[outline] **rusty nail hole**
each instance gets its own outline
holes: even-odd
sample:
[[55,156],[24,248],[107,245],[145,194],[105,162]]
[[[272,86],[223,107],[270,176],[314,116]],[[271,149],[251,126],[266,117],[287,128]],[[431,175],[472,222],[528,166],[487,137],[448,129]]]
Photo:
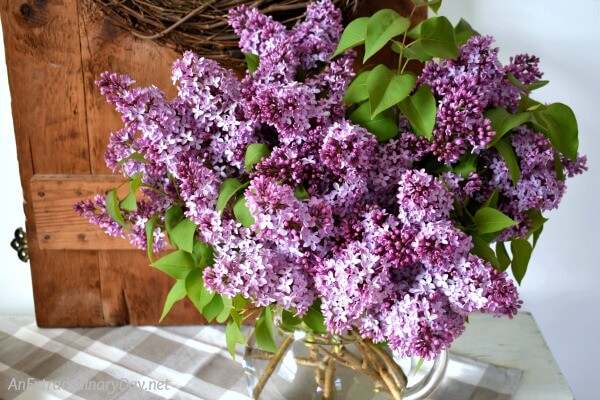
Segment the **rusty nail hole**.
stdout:
[[77,197],[78,196],[82,196],[82,192],[79,190],[77,191],[76,192]]
[[38,192],[38,194],[39,197],[44,197],[45,195],[46,194],[42,191]]
[[86,235],[82,233],[83,234],[79,234],[78,236],[79,240],[84,241],[86,239]]
[[31,5],[27,3],[23,3],[20,7],[20,12],[24,17],[29,18],[33,17],[34,13],[34,10]]
[[45,235],[44,238],[46,240],[50,240],[51,238],[51,236],[49,235]]

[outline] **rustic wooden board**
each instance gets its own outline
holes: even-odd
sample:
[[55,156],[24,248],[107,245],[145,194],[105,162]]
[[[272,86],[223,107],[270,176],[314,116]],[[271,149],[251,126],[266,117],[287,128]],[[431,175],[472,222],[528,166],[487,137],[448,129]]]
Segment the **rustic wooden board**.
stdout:
[[[36,223],[38,244],[40,249],[49,250],[132,250],[128,240],[108,236],[99,228],[89,223],[86,218],[79,217],[73,209],[73,205],[76,201],[93,197],[96,193],[103,193],[119,185],[124,178],[114,175],[74,175],[59,174],[55,175],[34,175],[30,185],[32,197],[34,216]],[[123,186],[124,191],[128,188]]]

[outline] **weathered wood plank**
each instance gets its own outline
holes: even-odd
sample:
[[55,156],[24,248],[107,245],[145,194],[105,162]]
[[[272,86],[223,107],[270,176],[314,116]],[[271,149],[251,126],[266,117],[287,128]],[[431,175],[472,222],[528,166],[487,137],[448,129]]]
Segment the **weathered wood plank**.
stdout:
[[172,63],[181,56],[176,51],[152,41],[138,39],[101,16],[89,1],[79,2],[79,16],[83,74],[85,87],[87,122],[90,147],[90,165],[93,174],[111,173],[103,161],[110,134],[123,126],[120,116],[105,100],[94,83],[105,70],[128,75],[135,79],[137,85],[144,86],[156,85],[169,96],[174,96],[177,92],[170,79]]
[[[37,237],[40,249],[51,250],[131,250],[132,247],[127,239],[110,237],[99,228],[89,223],[86,218],[80,217],[73,211],[73,204],[77,201],[91,198],[98,193],[103,193],[119,185],[124,178],[116,175],[74,175],[58,174],[56,175],[34,175],[31,181],[31,188],[33,207],[37,228]],[[123,197],[127,187],[123,186],[121,196]]]
[[40,326],[92,326],[104,324],[100,292],[97,253],[89,251],[41,251],[38,245],[29,181],[35,173],[90,173],[81,66],[81,55],[78,34],[77,2],[39,0],[34,1],[3,1],[0,11],[3,25],[8,74],[12,100],[13,117],[22,184],[25,200],[26,226],[28,234],[36,319]]

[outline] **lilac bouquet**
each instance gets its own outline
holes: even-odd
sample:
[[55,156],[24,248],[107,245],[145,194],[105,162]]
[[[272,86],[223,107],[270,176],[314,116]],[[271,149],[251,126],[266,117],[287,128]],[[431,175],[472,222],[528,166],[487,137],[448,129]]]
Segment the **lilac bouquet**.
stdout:
[[[273,315],[281,315],[283,326],[331,336],[352,334],[372,344],[385,344],[397,355],[433,359],[463,332],[470,312],[487,312],[512,318],[521,306],[516,287],[506,271],[508,266],[519,283],[546,220],[541,213],[557,207],[565,190],[565,178],[585,171],[585,158],[578,155],[577,124],[571,108],[561,103],[543,104],[529,97],[532,91],[544,85],[536,56],[518,55],[502,66],[491,37],[479,35],[463,20],[455,28],[445,17],[433,16],[410,30],[410,21],[391,10],[381,10],[371,17],[355,19],[343,30],[341,14],[328,0],[319,0],[308,7],[305,20],[290,29],[255,10],[242,6],[231,10],[229,22],[240,37],[240,48],[246,55],[248,70],[242,80],[216,62],[188,52],[173,64],[172,78],[179,95],[169,100],[157,87],[137,88],[129,77],[105,72],[97,83],[101,91],[123,116],[124,128],[112,134],[106,160],[109,167],[127,177],[131,191],[121,199],[115,190],[76,205],[76,211],[114,236],[128,237],[133,245],[147,250],[150,258],[169,243],[173,251],[151,264],[176,280],[166,302],[163,317],[174,303],[187,295],[206,319],[226,323],[228,349],[246,343],[239,326],[246,317],[256,318],[256,340],[261,349],[278,352],[273,337]],[[399,54],[397,70],[380,65],[356,75],[354,47],[364,48],[364,63],[387,45]],[[427,63],[419,77],[405,70],[410,59]],[[417,7],[439,7],[439,2],[414,1]]]

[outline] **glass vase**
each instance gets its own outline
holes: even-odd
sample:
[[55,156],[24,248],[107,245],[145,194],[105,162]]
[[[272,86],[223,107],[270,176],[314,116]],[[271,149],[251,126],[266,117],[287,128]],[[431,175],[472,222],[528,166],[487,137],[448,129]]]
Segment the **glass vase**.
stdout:
[[253,399],[282,400],[369,400],[374,399],[413,400],[424,399],[435,390],[443,378],[447,364],[447,352],[442,352],[436,360],[422,362],[417,358],[398,359],[393,356],[389,348],[376,345],[357,336],[339,336],[307,334],[303,331],[285,332],[278,329],[274,336],[278,350],[275,354],[261,350],[256,345],[253,333],[250,337],[243,362],[249,393]]

